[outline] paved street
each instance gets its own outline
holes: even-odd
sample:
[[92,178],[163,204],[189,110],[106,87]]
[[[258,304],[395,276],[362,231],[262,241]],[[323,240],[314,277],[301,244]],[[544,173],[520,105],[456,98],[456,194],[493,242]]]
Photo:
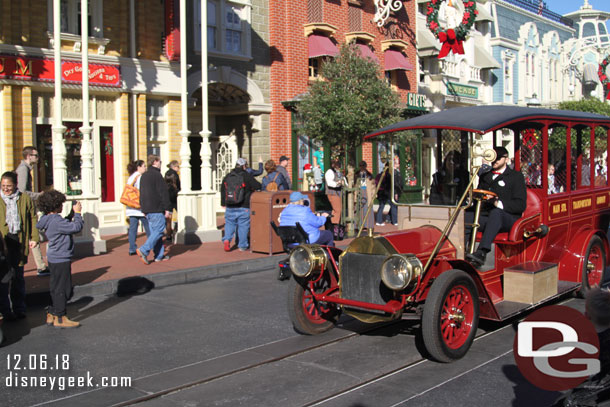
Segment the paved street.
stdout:
[[[84,325],[76,330],[58,330],[44,325],[42,307],[31,309],[27,320],[3,325],[8,340],[0,350],[3,405],[103,406],[140,401],[144,406],[298,406],[318,403],[327,406],[458,405],[540,406],[552,402],[558,394],[538,391],[523,381],[514,364],[511,351],[514,334],[512,325],[482,324],[479,337],[466,357],[456,363],[445,365],[423,360],[417,335],[418,327],[414,322],[403,321],[360,334],[366,326],[345,316],[340,328],[315,337],[297,335],[292,329],[286,311],[286,290],[289,283],[275,280],[275,270],[270,270],[157,289],[140,295],[120,297],[82,297],[70,306],[69,313]],[[52,391],[48,386],[5,388],[10,374],[16,383],[18,377],[58,378]],[[89,376],[94,387],[57,389],[60,376]],[[130,378],[129,387],[100,388],[103,376],[119,382],[121,377]],[[32,369],[19,371],[14,367],[20,355],[20,366]],[[47,359],[46,369],[40,369],[40,359]],[[581,300],[569,300],[570,304],[581,306]],[[61,370],[65,361],[69,370]]]

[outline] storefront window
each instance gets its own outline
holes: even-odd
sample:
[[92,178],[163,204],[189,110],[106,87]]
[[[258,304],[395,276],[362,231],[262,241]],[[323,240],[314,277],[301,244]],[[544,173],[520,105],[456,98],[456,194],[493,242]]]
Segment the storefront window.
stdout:
[[64,140],[66,148],[66,156],[67,178],[68,179],[66,195],[82,195],[81,158],[80,150],[82,145],[82,134],[79,129],[83,124],[79,122],[67,122],[63,124],[68,128],[64,133]]
[[[64,141],[66,149],[67,187],[66,195],[71,196],[82,194],[81,161],[80,151],[82,143],[82,134],[79,129],[83,124],[79,122],[64,122],[66,129],[64,133]],[[51,125],[37,125],[37,148],[40,154],[38,167],[40,190],[48,190],[53,188],[53,161],[52,132]]]

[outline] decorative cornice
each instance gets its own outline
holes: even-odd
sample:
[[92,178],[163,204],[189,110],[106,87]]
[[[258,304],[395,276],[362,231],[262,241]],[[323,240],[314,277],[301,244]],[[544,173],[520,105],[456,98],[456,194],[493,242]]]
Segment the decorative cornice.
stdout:
[[336,32],[338,28],[330,24],[321,22],[314,23],[309,23],[304,25],[304,34],[306,38],[318,30],[329,36],[332,36]]
[[381,46],[382,52],[383,52],[393,47],[398,49],[402,51],[408,48],[408,44],[406,41],[398,39],[387,39],[389,40],[385,40],[381,41]]
[[368,44],[368,43],[372,42],[375,38],[375,36],[369,33],[365,32],[350,32],[345,34],[345,42],[349,42],[353,40],[357,41],[358,40],[362,41]]

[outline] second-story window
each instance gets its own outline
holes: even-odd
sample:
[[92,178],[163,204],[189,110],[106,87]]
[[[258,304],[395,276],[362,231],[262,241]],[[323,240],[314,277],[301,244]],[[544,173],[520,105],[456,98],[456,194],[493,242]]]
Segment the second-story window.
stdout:
[[[206,9],[207,13],[207,42],[208,52],[214,52],[222,54],[226,56],[244,56],[248,57],[251,55],[249,30],[251,5],[249,0],[208,0]],[[193,0],[194,38],[194,51],[201,52],[201,0]]]
[[[68,34],[81,35],[81,0],[60,0],[60,11],[61,33]],[[102,8],[102,0],[89,0],[88,5],[88,36],[93,37],[102,37],[102,19],[103,15]],[[52,32],[53,28],[53,4],[52,0],[48,0],[48,14],[50,31]]]

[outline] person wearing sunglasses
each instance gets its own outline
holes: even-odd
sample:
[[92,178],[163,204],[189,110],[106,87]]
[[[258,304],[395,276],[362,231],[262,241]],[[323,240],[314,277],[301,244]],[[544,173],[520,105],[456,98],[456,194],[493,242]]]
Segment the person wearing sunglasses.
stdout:
[[[513,224],[520,218],[526,207],[527,197],[525,179],[522,173],[508,167],[509,154],[505,147],[494,147],[497,159],[492,163],[492,171],[487,172],[480,176],[478,189],[487,190],[495,193],[497,198],[485,202],[480,215],[479,222],[482,235],[478,248],[474,253],[466,254],[466,258],[477,268],[485,263],[487,253],[491,252],[491,245],[497,234],[503,232],[509,232]],[[472,225],[474,218],[474,213],[468,210],[465,214],[465,225]],[[471,227],[467,226],[466,245],[470,240]]]

